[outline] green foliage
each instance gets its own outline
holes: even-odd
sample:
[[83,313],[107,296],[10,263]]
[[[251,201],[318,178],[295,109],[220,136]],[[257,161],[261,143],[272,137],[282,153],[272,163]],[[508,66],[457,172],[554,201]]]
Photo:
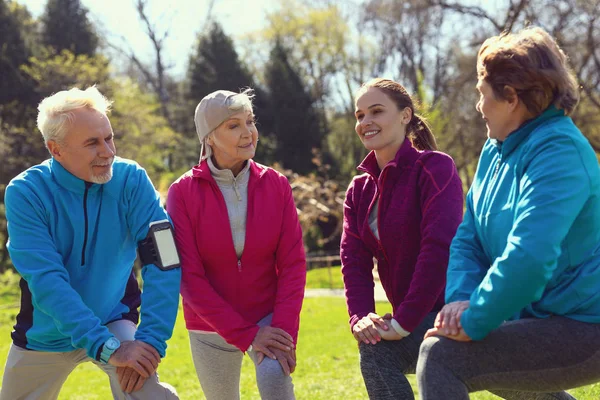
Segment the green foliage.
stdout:
[[281,161],[284,167],[301,174],[306,174],[312,171],[315,167],[312,161],[314,148],[320,148],[323,135],[321,129],[321,121],[320,116],[314,105],[315,101],[306,90],[304,83],[290,62],[287,51],[280,42],[276,41],[271,53],[270,59],[265,71],[265,77],[270,96],[270,108],[274,121],[274,128],[277,138],[277,159]]
[[82,89],[93,85],[97,85],[104,95],[110,97],[111,93],[107,92],[107,83],[109,79],[109,61],[103,55],[91,56],[83,54],[78,55],[68,50],[63,50],[56,54],[48,49],[44,49],[39,57],[32,57],[29,61],[29,65],[25,65],[21,67],[22,71],[30,77],[36,82],[36,91],[39,95],[40,99],[62,90],[66,90],[74,87],[78,87]]
[[448,144],[449,140],[446,136],[447,128],[450,118],[444,114],[439,104],[432,104],[432,95],[428,94],[426,84],[424,80],[422,72],[419,70],[417,73],[417,81],[418,83],[415,95],[412,97],[415,104],[415,111],[426,119],[427,123],[435,137],[440,151],[447,151]]
[[45,45],[57,52],[64,50],[68,50],[77,55],[85,54],[92,57],[96,52],[98,44],[98,38],[92,25],[87,16],[88,11],[82,4],[80,0],[48,0],[44,15],[42,16],[43,28],[42,40]]
[[337,72],[345,70],[348,55],[347,50],[348,42],[351,38],[350,28],[338,5],[330,3],[312,6],[298,0],[281,0],[279,9],[268,15],[269,26],[262,33],[264,40],[270,44],[279,41],[288,51],[289,64],[293,65],[311,94],[319,101],[323,100],[330,92],[330,81]]
[[335,175],[339,181],[348,184],[352,178],[357,172],[356,168],[368,152],[365,148],[355,131],[356,120],[353,114],[338,114],[331,118],[330,127],[330,131],[326,137],[326,144],[328,152],[334,160],[334,165]]
[[109,117],[115,134],[115,142],[118,155],[127,158],[137,161],[141,166],[145,168],[156,186],[162,175],[168,171],[167,159],[173,152],[181,136],[170,128],[166,119],[162,116],[159,102],[153,94],[143,92],[137,84],[127,79],[116,79],[110,82],[111,91],[113,95],[113,111]]
[[22,64],[26,63],[31,53],[24,36],[26,29],[23,22],[22,8],[15,3],[10,1],[0,0],[0,104],[4,105],[13,101],[27,101],[29,96],[26,95],[31,91],[30,83],[23,75],[19,68]]

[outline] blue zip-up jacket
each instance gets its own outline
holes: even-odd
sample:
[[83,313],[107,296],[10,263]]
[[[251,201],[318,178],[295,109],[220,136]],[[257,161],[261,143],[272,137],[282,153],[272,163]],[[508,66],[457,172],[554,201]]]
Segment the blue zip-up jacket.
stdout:
[[467,334],[474,340],[480,340],[507,319],[532,317],[541,318],[559,315],[586,322],[600,323],[600,170],[595,153],[587,140],[564,112],[552,106],[538,117],[526,123],[508,136],[503,143],[489,139],[483,149],[473,184],[467,196],[467,208],[464,218],[451,245],[446,294],[447,303],[470,299],[470,307],[462,314],[461,324]]
[[[144,169],[132,161],[115,158],[112,178],[107,184],[91,184],[72,175],[56,160],[50,159],[21,173],[10,182],[5,191],[5,203],[9,237],[8,248],[13,264],[21,276],[21,307],[12,337],[15,344],[29,349],[53,352],[64,352],[83,348],[91,358],[98,359],[99,349],[111,335],[105,324],[122,319],[137,320],[136,309],[140,301],[139,291],[132,275],[132,268],[136,255],[137,242],[146,237],[150,222],[167,219],[167,214],[160,204],[160,199]],[[163,271],[151,263],[143,267],[144,290],[141,296],[141,322],[134,337],[151,345],[164,357],[166,349],[166,342],[171,336],[177,313],[179,297],[180,268]]]

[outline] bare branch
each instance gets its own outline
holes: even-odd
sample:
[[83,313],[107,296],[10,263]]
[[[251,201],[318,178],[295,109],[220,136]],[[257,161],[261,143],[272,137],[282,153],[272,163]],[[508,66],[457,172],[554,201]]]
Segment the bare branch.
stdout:
[[530,0],[521,0],[516,4],[511,0],[510,4],[505,21],[503,25],[503,29],[501,30],[511,31],[515,23],[525,8],[529,3]]
[[485,19],[492,23],[496,30],[501,31],[504,29],[504,25],[499,23],[491,16],[484,10],[480,7],[476,6],[464,6],[460,4],[456,3],[452,3],[442,0],[429,0],[428,4],[432,6],[438,6],[444,9],[452,10],[462,14],[469,15],[476,17]]
[[149,71],[145,64],[140,61],[135,54],[131,47],[127,50],[111,42],[107,42],[107,45],[111,48],[117,51],[127,57],[138,69],[144,77],[147,84],[151,86],[153,91],[157,91],[157,86],[154,75]]
[[[168,111],[169,96],[166,89],[166,67],[164,62],[162,53],[165,39],[168,37],[168,30],[163,33],[160,38],[155,25],[150,20],[146,11],[148,0],[136,0],[135,4],[139,17],[145,25],[146,32],[153,45],[155,53],[155,63],[156,75],[152,81],[154,83],[153,88],[159,98],[161,105],[161,110],[163,115],[172,126],[169,110]],[[132,52],[130,59],[140,67],[140,63]],[[147,68],[141,68],[143,73]]]

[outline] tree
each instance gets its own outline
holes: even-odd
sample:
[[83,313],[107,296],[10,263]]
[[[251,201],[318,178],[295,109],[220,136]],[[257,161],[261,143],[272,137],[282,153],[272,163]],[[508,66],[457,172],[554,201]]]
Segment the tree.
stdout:
[[322,132],[321,117],[314,106],[315,101],[306,90],[306,86],[290,63],[288,53],[279,40],[276,40],[271,53],[270,59],[265,71],[265,77],[270,96],[270,108],[274,121],[274,127],[277,139],[277,158],[283,163],[284,167],[301,174],[310,173],[315,167],[312,161],[313,155],[313,149],[321,148]]
[[43,32],[42,39],[44,44],[49,47],[53,48],[56,53],[66,50],[70,51],[76,55],[82,54],[92,56],[95,54],[98,44],[98,38],[92,25],[88,17],[88,10],[82,5],[80,0],[48,0],[44,14],[41,19],[43,24]]
[[213,23],[207,34],[199,36],[196,50],[190,58],[188,70],[188,90],[187,97],[195,103],[199,102],[205,95],[217,90],[228,90],[237,92],[242,88],[254,86],[253,78],[239,58],[232,41],[224,32],[218,23]]
[[27,45],[24,35],[24,30],[23,21],[19,21],[18,13],[26,13],[26,9],[11,1],[0,0],[0,72],[0,114],[0,118],[6,119],[6,115],[3,111],[5,106],[9,103],[16,100],[30,102],[31,98],[25,93],[30,93],[32,88],[30,83],[20,70],[20,66],[26,63],[31,54],[30,48]]

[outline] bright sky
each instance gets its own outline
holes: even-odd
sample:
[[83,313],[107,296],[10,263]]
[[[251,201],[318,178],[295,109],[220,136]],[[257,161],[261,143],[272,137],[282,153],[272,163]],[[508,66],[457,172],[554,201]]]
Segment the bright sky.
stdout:
[[[194,46],[197,34],[205,22],[210,0],[148,0],[151,20],[156,22],[164,29],[170,28],[170,34],[166,42],[167,61],[175,65],[171,73],[179,75],[184,73],[190,52]],[[118,38],[125,37],[140,59],[148,59],[152,54],[150,42],[144,32],[144,28],[137,16],[132,0],[82,0],[83,5],[88,8],[90,17],[96,26],[107,35],[106,39],[115,44],[124,43]],[[245,33],[251,32],[263,27],[267,10],[274,10],[278,0],[215,0],[213,11],[213,18],[220,22],[226,33],[234,38]],[[35,18],[44,12],[46,0],[15,0],[20,3],[26,5]]]

